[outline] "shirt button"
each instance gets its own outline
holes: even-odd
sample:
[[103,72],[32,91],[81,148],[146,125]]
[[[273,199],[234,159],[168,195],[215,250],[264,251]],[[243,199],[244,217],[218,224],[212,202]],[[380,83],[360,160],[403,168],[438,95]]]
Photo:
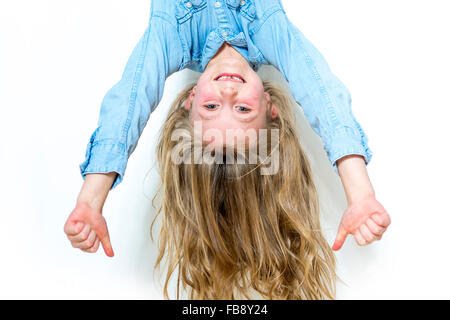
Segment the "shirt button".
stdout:
[[221,3],[220,2],[216,2],[215,5],[216,8],[220,8],[221,7]]
[[246,2],[243,0],[240,2],[241,7],[242,6],[244,6]]
[[186,5],[187,8],[191,8],[192,7],[192,3],[191,2],[187,2]]
[[223,30],[222,35],[224,38],[228,37],[229,33],[228,35],[228,32],[224,31]]

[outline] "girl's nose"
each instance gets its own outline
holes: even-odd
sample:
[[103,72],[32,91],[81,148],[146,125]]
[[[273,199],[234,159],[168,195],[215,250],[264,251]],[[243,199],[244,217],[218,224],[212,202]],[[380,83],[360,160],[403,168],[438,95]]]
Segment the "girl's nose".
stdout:
[[237,95],[238,92],[237,89],[231,86],[225,86],[220,88],[221,94],[224,96],[232,97],[236,95]]

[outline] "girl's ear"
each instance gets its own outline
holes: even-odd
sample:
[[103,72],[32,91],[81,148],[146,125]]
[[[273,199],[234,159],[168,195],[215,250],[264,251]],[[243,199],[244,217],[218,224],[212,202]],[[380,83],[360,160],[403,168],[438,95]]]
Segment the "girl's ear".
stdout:
[[276,105],[273,104],[271,100],[270,94],[266,92],[264,92],[264,93],[268,108],[271,108],[268,110],[270,114],[270,116],[273,120],[274,119],[278,116],[278,113]]
[[190,94],[186,100],[184,106],[185,109],[188,110],[190,109],[193,99],[194,99],[197,86],[198,85],[194,86]]
[[273,104],[271,104],[271,108],[270,115],[272,119],[273,119],[277,118],[278,114],[277,107]]

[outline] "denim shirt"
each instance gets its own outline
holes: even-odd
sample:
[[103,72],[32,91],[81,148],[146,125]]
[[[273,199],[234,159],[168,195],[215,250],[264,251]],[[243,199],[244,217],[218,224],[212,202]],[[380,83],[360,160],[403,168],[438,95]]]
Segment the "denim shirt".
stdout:
[[294,99],[301,105],[306,118],[314,130],[322,139],[324,148],[333,167],[337,171],[336,162],[341,157],[352,154],[362,155],[367,165],[373,155],[367,144],[367,137],[352,113],[350,92],[332,72],[321,54],[288,19],[280,0],[152,0],[150,19],[147,29],[130,56],[120,81],[107,92],[101,105],[98,126],[93,133],[87,146],[85,161],[79,165],[82,177],[89,173],[100,173],[117,172],[118,176],[110,189],[114,188],[122,181],[129,157],[134,150],[151,113],[158,105],[162,97],[166,78],[173,73],[187,68],[202,72],[224,42],[229,43],[246,58],[255,71],[263,64],[271,64],[279,70],[288,82]]

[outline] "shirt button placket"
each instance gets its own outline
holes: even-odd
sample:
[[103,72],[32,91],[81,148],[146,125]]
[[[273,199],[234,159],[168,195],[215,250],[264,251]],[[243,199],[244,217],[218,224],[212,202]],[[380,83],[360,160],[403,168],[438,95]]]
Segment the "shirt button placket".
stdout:
[[229,37],[230,33],[229,34],[228,30],[230,27],[230,23],[229,23],[227,14],[224,9],[222,2],[218,0],[219,1],[216,1],[214,5],[216,9],[216,14],[218,19],[220,34],[223,38],[225,38]]

